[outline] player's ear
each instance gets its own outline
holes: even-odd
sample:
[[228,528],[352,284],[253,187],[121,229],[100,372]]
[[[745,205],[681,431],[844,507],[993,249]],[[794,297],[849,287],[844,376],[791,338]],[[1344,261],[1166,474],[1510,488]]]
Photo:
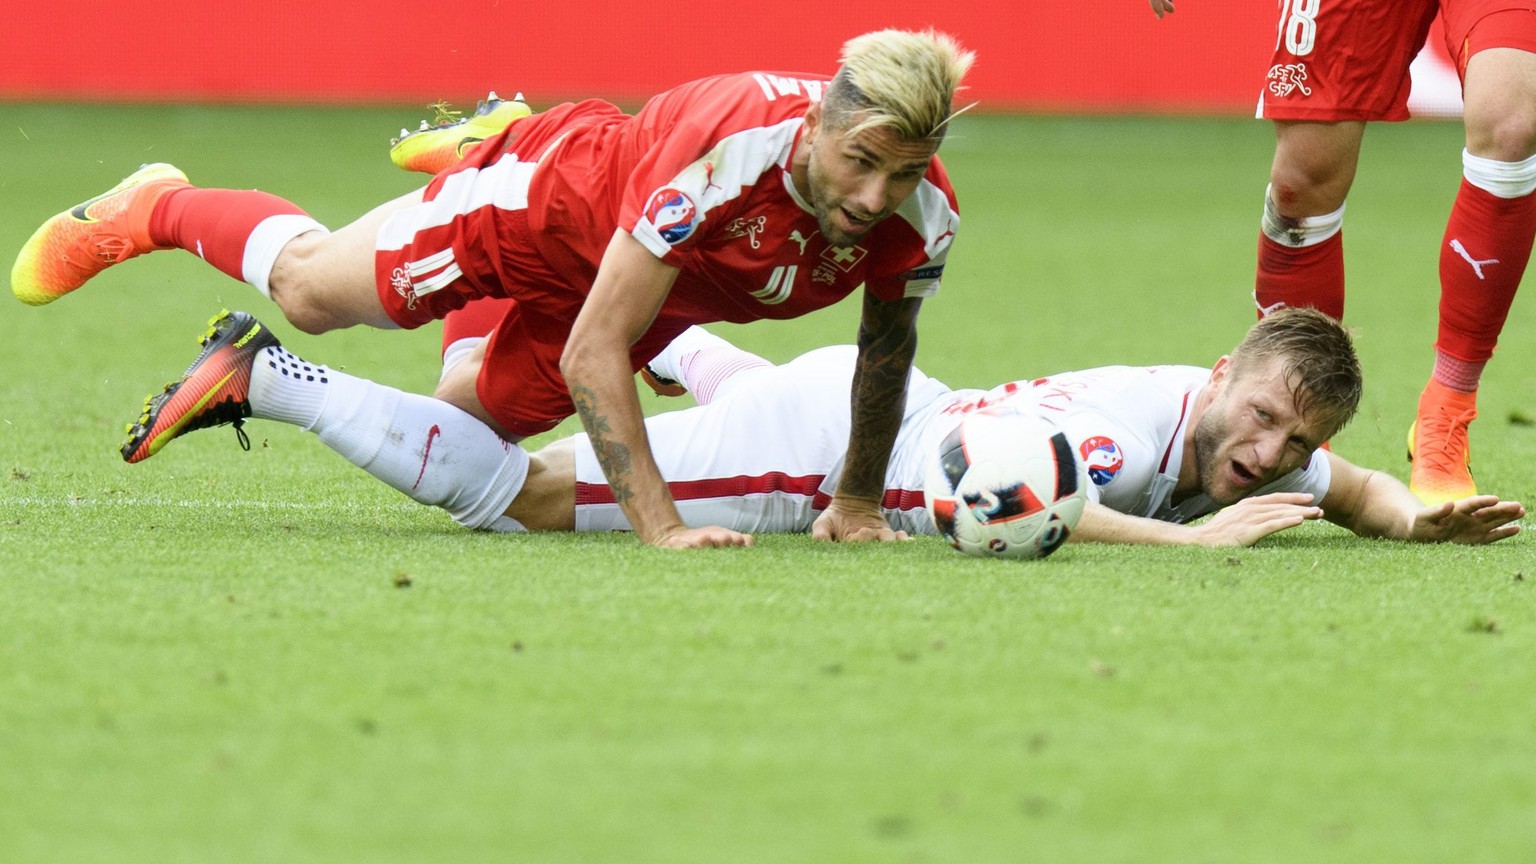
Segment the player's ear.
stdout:
[[804,117],[803,129],[805,138],[808,140],[812,138],[820,128],[822,119],[822,105],[819,101],[814,103],[808,108]]
[[1224,381],[1230,375],[1231,367],[1230,355],[1222,355],[1213,366],[1210,381],[1211,384],[1218,384]]

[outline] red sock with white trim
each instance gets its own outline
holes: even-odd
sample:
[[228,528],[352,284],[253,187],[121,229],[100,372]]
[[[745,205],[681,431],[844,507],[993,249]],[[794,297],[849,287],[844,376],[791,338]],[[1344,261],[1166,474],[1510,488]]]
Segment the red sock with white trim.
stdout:
[[1463,152],[1464,177],[1450,215],[1441,249],[1439,268],[1441,287],[1435,380],[1452,389],[1467,393],[1476,389],[1483,365],[1490,359],[1529,261],[1536,226],[1536,155],[1519,163],[1497,162]]
[[1261,222],[1254,299],[1260,317],[1284,307],[1313,307],[1339,320],[1343,317],[1345,292],[1342,229],[1343,207],[1325,215],[1292,219],[1281,215],[1266,189],[1264,213]]
[[150,220],[150,236],[155,243],[181,248],[194,253],[225,274],[253,285],[265,295],[270,296],[269,278],[272,267],[283,247],[295,237],[312,230],[326,231],[323,226],[289,201],[259,190],[204,189],[193,187],[171,191],[157,203]]

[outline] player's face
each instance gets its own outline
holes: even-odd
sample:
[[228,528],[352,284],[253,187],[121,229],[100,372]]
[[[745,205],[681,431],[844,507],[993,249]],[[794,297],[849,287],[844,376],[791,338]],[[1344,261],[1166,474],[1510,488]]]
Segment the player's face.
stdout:
[[875,127],[851,134],[820,122],[819,106],[807,116],[805,142],[807,146],[806,189],[802,189],[817,216],[819,230],[832,246],[854,246],[881,220],[889,216],[917,189],[937,148],[937,142],[904,140],[887,127]]
[[1195,428],[1195,453],[1197,474],[1201,488],[1217,505],[1226,506],[1251,495],[1265,485],[1303,466],[1327,435],[1320,418],[1297,412],[1294,395],[1280,372],[1281,360],[1272,361],[1267,367],[1249,370],[1245,375],[1234,377],[1225,359],[1214,372],[1211,385],[1219,389]]

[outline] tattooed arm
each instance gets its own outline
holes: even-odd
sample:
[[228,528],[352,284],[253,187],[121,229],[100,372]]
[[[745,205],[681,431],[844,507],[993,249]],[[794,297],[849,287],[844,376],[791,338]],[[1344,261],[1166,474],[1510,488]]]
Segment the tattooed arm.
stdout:
[[922,299],[916,298],[891,301],[878,300],[866,290],[858,339],[859,351],[852,384],[852,418],[849,443],[838,487],[826,511],[816,521],[811,532],[816,539],[853,541],[906,539],[906,533],[893,531],[884,518],[881,507],[889,458],[904,413],[906,388],[917,345],[916,320]]
[[594,284],[573,326],[559,364],[577,410],[614,497],[640,539],[647,544],[676,548],[751,545],[751,536],[719,527],[686,528],[651,452],[631,369],[630,348],[651,324],[675,281],[677,270],[659,260],[627,232],[617,230],[602,259]]

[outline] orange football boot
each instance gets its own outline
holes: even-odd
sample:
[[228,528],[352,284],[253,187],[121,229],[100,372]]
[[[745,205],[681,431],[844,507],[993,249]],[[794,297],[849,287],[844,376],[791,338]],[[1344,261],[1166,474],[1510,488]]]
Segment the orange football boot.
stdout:
[[1452,390],[1431,379],[1419,399],[1417,418],[1408,435],[1408,457],[1412,463],[1409,487],[1427,506],[1476,495],[1477,491],[1470,469],[1469,425],[1476,417],[1476,392],[1467,393]]
[[11,286],[16,298],[30,305],[45,305],[76,289],[108,267],[144,253],[171,247],[156,245],[149,237],[150,218],[156,203],[169,191],[190,186],[185,175],[171,164],[146,164],[109,190],[56,215],[43,224],[24,245],[12,269]]

